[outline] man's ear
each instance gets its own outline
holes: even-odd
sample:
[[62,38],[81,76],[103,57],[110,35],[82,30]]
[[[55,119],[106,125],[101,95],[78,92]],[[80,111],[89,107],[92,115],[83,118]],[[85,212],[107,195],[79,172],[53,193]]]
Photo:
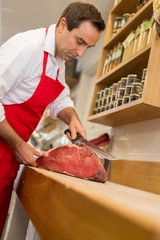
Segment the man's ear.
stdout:
[[64,30],[69,29],[67,27],[67,23],[66,18],[62,17],[64,18],[60,18],[62,19],[60,20],[58,28],[59,28],[59,32],[63,32]]

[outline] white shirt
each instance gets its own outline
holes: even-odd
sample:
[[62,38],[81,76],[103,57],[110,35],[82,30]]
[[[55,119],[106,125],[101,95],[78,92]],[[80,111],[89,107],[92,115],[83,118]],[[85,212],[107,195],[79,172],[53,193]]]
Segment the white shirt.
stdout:
[[49,27],[46,37],[46,29],[42,28],[21,33],[14,36],[6,42],[0,47],[0,121],[5,120],[5,114],[4,110],[3,105],[9,105],[18,103],[22,103],[31,98],[37,87],[40,81],[43,67],[43,63],[44,51],[48,52],[48,60],[46,70],[46,75],[52,78],[52,79],[56,79],[58,67],[59,69],[59,75],[58,80],[66,87],[54,102],[50,103],[51,115],[55,119],[60,111],[67,107],[74,107],[73,102],[68,95],[70,94],[69,89],[65,81],[65,66],[64,61],[54,57],[55,49],[55,31],[56,25],[54,24]]

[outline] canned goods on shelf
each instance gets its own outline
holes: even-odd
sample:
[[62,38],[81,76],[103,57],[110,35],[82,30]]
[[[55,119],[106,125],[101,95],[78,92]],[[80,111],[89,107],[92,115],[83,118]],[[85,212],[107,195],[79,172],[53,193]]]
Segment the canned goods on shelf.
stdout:
[[114,102],[110,102],[109,105],[109,109],[115,108],[114,107]]
[[111,99],[111,95],[108,95],[107,98],[107,104],[110,103]]
[[118,107],[117,106],[117,101],[118,100],[114,101],[114,108]]
[[118,98],[117,101],[117,107],[122,105],[123,101],[123,98]]
[[100,98],[103,98],[104,96],[104,90],[101,90],[100,93]]
[[144,70],[143,68],[142,79],[143,80],[145,80],[146,79],[147,69],[146,67]]
[[101,111],[100,112],[106,111],[105,110],[105,106],[101,106]]
[[121,80],[120,88],[124,88],[126,85],[127,81],[127,77],[122,77]]
[[101,107],[98,107],[97,109],[97,113],[100,113],[101,111]]
[[113,86],[110,86],[109,89],[109,94],[113,94],[112,93]]
[[104,96],[106,97],[109,93],[109,88],[105,88],[104,91]]
[[114,102],[116,99],[116,93],[112,93],[111,97],[110,102]]
[[109,110],[109,104],[108,102],[105,108],[105,110]]
[[129,74],[127,77],[127,81],[126,85],[130,85],[134,82],[139,82],[140,81],[137,76],[136,74]]
[[129,98],[129,102],[139,99],[139,94],[130,94]]
[[131,93],[132,94],[139,94],[139,92],[141,92],[142,85],[140,84],[142,83],[135,82],[132,84]]
[[101,107],[102,106],[102,102],[103,98],[100,98],[98,101],[98,107]]
[[117,92],[121,86],[121,80],[118,81],[118,85]]
[[96,109],[98,106],[99,100],[96,100],[94,106]]
[[131,92],[132,85],[126,85],[125,89],[124,96],[129,96]]
[[121,87],[123,88],[120,88],[117,96],[119,98],[124,96],[125,91],[125,87]]
[[107,103],[107,97],[104,97],[102,100],[102,106],[105,106]]
[[123,99],[122,104],[125,104],[129,102],[129,96],[124,96]]
[[93,115],[97,113],[97,108],[94,108],[93,111]]
[[113,84],[112,93],[116,93],[118,87],[118,83],[115,83]]
[[145,80],[142,80],[141,83],[141,87],[143,91]]
[[96,98],[96,99],[100,99],[101,94],[100,90],[98,93],[97,91]]
[[143,97],[142,96],[142,92],[139,92],[139,98]]

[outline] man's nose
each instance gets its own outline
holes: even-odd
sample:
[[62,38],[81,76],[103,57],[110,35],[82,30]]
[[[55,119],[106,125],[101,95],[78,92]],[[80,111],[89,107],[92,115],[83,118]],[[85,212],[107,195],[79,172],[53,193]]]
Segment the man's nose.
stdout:
[[87,49],[86,45],[85,47],[83,46],[84,47],[79,47],[76,52],[78,56],[78,57],[82,57],[85,52]]

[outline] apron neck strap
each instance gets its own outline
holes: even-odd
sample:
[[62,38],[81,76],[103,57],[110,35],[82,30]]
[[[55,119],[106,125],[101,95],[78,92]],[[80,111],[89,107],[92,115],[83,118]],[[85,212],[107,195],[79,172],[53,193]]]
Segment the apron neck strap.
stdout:
[[[45,74],[46,72],[46,68],[48,57],[48,52],[44,52],[43,65],[43,70],[42,74]],[[48,29],[47,27],[46,30],[46,34],[47,36]]]

